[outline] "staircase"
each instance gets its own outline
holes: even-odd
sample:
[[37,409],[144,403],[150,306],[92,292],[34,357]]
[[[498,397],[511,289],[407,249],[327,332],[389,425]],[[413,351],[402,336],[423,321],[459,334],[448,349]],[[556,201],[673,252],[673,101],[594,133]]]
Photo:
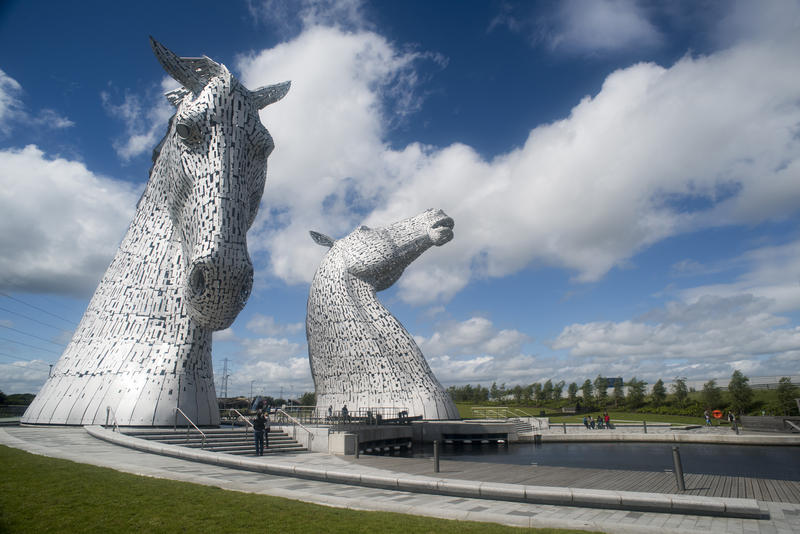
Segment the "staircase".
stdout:
[[518,434],[525,434],[533,432],[533,428],[531,424],[518,418],[513,418],[508,420],[509,422],[513,424]]
[[[244,429],[240,427],[232,429],[204,429],[205,437],[205,443],[203,447],[203,436],[194,429],[187,435],[186,429],[149,429],[125,430],[124,434],[133,437],[155,441],[166,444],[195,448],[202,448],[207,451],[239,455],[255,455],[255,448],[252,430],[245,435]],[[308,450],[283,432],[278,430],[270,430],[269,435],[268,446],[264,450],[264,455],[288,452],[303,452]]]

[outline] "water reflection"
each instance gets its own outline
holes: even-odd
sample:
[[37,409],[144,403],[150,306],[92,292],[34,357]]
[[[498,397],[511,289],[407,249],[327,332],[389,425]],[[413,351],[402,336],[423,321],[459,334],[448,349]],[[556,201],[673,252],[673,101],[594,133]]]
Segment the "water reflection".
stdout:
[[[664,443],[547,443],[538,445],[532,444],[511,444],[507,447],[482,445],[442,446],[441,458],[455,460],[489,462],[518,465],[533,465],[645,471],[663,471],[672,469],[672,444]],[[800,447],[749,446],[694,444],[679,444],[684,472],[688,473],[755,477],[786,480],[800,480]],[[433,453],[431,444],[414,451],[414,457],[431,457]]]

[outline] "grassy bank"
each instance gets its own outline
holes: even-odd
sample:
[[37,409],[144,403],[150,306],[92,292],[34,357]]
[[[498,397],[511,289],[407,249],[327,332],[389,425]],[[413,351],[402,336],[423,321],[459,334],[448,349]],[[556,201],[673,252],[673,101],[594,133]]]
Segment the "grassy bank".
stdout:
[[[609,415],[613,422],[623,422],[642,421],[668,423],[677,425],[698,424],[705,424],[704,419],[700,417],[676,415],[642,413],[610,410]],[[563,423],[580,423],[583,419],[583,414],[571,415],[550,412],[546,412],[546,417],[550,418],[552,424]],[[536,417],[540,416],[541,409],[537,407],[508,406],[513,415],[524,415]],[[466,403],[457,403],[460,415],[464,418],[474,418],[478,415],[472,411],[474,405]],[[718,420],[712,420],[714,425],[721,424],[727,426],[727,419]],[[604,412],[600,411],[588,412],[594,417]],[[484,408],[493,408],[491,405]]]
[[549,529],[524,529],[472,522],[445,520],[382,512],[363,512],[320,506],[282,498],[228,491],[219,488],[138,476],[89,465],[38,456],[0,445],[0,533],[123,532],[218,532],[345,533],[412,533],[416,532],[457,533],[510,533],[514,532],[563,533],[576,531]]

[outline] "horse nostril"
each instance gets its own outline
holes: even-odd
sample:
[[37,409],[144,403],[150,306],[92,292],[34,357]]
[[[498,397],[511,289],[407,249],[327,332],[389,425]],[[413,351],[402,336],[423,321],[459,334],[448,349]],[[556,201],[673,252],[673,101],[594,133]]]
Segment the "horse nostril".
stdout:
[[194,268],[190,277],[189,285],[194,295],[201,295],[205,291],[206,283],[202,268],[198,266]]

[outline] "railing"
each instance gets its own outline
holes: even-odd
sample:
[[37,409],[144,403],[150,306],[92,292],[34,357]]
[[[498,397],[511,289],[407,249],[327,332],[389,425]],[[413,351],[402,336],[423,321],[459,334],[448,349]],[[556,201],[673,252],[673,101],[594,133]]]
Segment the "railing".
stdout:
[[471,409],[474,416],[480,418],[487,419],[491,418],[498,419],[505,419],[509,417],[509,408],[504,406],[500,407],[488,407],[483,406],[479,407],[472,407]]
[[784,420],[784,423],[789,426],[796,431],[800,431],[800,426],[797,425],[791,421],[787,420]]
[[307,432],[308,438],[307,449],[311,450],[311,442],[313,439],[314,435],[312,431],[306,427],[298,420],[294,417],[281,409],[278,409],[274,412],[279,416],[281,416],[293,424],[293,439],[297,440],[296,434],[296,430],[298,426]]
[[[229,415],[233,413],[237,414],[237,417],[233,419],[234,422],[239,419],[242,419],[245,423],[244,427],[245,429],[245,439],[247,439],[248,426],[251,428],[255,428],[251,421],[241,414],[238,410],[232,408],[228,410]],[[234,424],[232,421],[231,428],[233,428]]]
[[196,429],[202,436],[201,449],[204,449],[206,438],[206,434],[201,430],[195,424],[180,408],[176,407],[175,410],[175,419],[173,431],[177,431],[177,425],[178,413],[180,413],[186,420],[189,424],[187,424],[187,430],[186,441],[188,442],[190,434],[190,425]]
[[119,431],[115,413],[111,407],[107,405],[107,411],[106,422],[105,427],[109,426],[109,415],[113,413],[113,429],[114,433]]

